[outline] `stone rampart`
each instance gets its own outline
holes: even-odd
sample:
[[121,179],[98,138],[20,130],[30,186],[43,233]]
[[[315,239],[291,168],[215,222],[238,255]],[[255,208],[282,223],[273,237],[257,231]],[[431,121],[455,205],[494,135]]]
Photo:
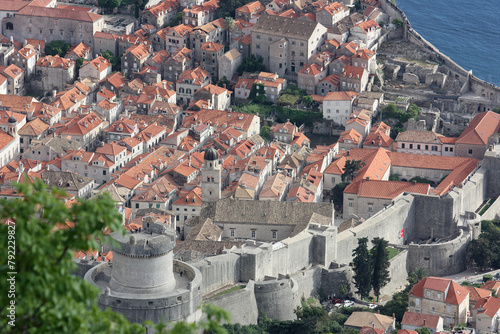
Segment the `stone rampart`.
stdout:
[[472,229],[469,227],[459,230],[458,236],[450,241],[427,244],[410,244],[408,250],[408,269],[410,272],[420,267],[424,269],[430,276],[440,276],[456,274],[466,269],[467,265],[466,257],[467,253],[467,246],[472,238]]
[[190,263],[201,272],[203,280],[202,289],[204,295],[217,290],[228,285],[232,285],[241,281],[240,276],[240,256],[232,253],[209,257],[204,260]]
[[206,302],[222,308],[228,311],[231,315],[231,323],[238,323],[242,325],[255,324],[257,323],[258,315],[258,311],[257,304],[254,293],[254,281],[250,280],[245,288],[238,290],[207,300]]
[[390,275],[390,281],[386,286],[381,289],[381,296],[387,295],[390,296],[396,291],[403,289],[407,283],[407,279],[409,271],[407,269],[407,262],[408,250],[404,249],[390,260],[390,265],[389,269]]
[[255,282],[255,296],[259,312],[265,313],[268,317],[284,321],[285,320],[293,320],[297,318],[294,311],[300,304],[300,299],[298,293],[298,286],[296,280],[289,278],[277,280],[263,281]]
[[500,197],[498,197],[483,214],[481,217],[482,220],[492,220],[500,218]]
[[[390,206],[374,215],[359,226],[346,230],[338,234],[337,239],[337,257],[336,262],[339,264],[349,264],[352,260],[352,250],[357,247],[358,242],[358,238],[367,237],[370,241],[375,237],[379,237],[389,241],[391,244],[400,245],[412,234],[414,228],[415,222],[414,196],[404,194],[397,197]],[[400,231],[404,230],[403,237],[400,237]]]

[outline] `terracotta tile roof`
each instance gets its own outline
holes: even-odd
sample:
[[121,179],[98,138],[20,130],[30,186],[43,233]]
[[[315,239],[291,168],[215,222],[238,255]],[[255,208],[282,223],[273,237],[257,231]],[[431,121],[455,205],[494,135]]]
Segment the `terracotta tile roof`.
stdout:
[[193,84],[198,85],[202,85],[209,77],[210,79],[210,74],[199,66],[192,70],[186,70],[180,74],[177,83],[182,83],[186,81],[191,81],[192,83]]
[[74,67],[75,63],[75,62],[69,59],[63,58],[62,59],[59,55],[51,56],[49,55],[44,57],[40,57],[36,64],[38,66],[48,67],[59,68],[67,68]]
[[0,150],[4,149],[6,146],[15,140],[14,138],[4,131],[0,129]]
[[149,47],[141,43],[141,44],[136,45],[132,46],[126,50],[125,54],[130,53],[135,57],[140,60],[144,59],[149,56],[150,56],[151,52]]
[[24,136],[32,136],[36,137],[40,135],[47,130],[50,126],[42,121],[41,119],[37,118],[36,118],[28,123],[26,123],[18,132],[18,134]]
[[408,130],[399,133],[396,139],[396,141],[416,142],[434,144],[442,144],[440,138],[445,136],[438,133],[430,131],[412,130]]
[[488,137],[494,133],[497,133],[500,127],[500,115],[495,113],[491,111],[487,111],[487,112],[476,115],[469,125],[462,133],[457,140],[455,144],[468,144],[483,145],[487,145],[488,141]]
[[337,2],[334,2],[329,5],[324,7],[324,10],[327,11],[330,15],[334,15],[342,11],[345,11],[346,7],[343,3],[341,4]]
[[487,298],[485,297],[491,296],[492,292],[489,290],[478,288],[474,287],[464,286],[468,291],[469,289],[469,301],[477,302],[478,301],[482,298]]
[[72,119],[72,120],[56,131],[56,135],[84,135],[88,133],[97,127],[102,123],[102,119],[94,113],[90,112],[89,114],[85,114],[79,115]]
[[222,233],[222,229],[218,226],[213,223],[211,219],[207,218],[203,223],[200,223],[191,228],[190,233],[186,236],[186,240],[191,241],[191,240],[204,241],[219,241],[221,237]]
[[498,292],[498,291],[500,288],[500,281],[489,281],[485,283],[480,287],[483,289],[494,290],[492,291]]
[[126,148],[115,143],[105,143],[102,147],[98,147],[95,152],[97,153],[101,153],[106,155],[113,156],[113,157],[117,156],[127,150],[126,149]]
[[485,314],[489,316],[490,318],[494,318],[500,309],[500,299],[489,296],[490,297],[483,298],[478,301],[475,306],[473,310],[477,310],[478,315],[479,314]]
[[379,24],[373,20],[367,20],[356,25],[355,27],[359,27],[360,28],[366,33],[373,30],[380,30],[381,28]]
[[359,334],[384,334],[384,330],[382,329],[372,327],[368,326],[363,326],[359,332]]
[[300,14],[292,8],[291,8],[279,13],[278,12],[278,16],[283,17],[295,19],[299,19],[300,18]]
[[240,7],[236,9],[236,12],[248,13],[253,14],[258,14],[266,9],[264,7],[259,1],[255,1],[253,2],[247,3],[247,4]]
[[390,148],[394,141],[394,140],[387,135],[383,132],[379,131],[372,131],[374,132],[370,132],[363,143],[363,146],[379,146],[388,149]]
[[102,16],[97,14],[85,11],[67,9],[63,9],[46,7],[42,7],[34,6],[30,5],[25,7],[16,13],[16,15],[26,16],[41,17],[47,17],[80,21],[90,22],[94,22],[102,19]]
[[338,141],[339,143],[350,142],[354,144],[359,144],[363,139],[362,135],[357,132],[356,130],[352,129],[351,129],[341,133],[339,138]]
[[368,312],[353,312],[349,318],[348,318],[344,324],[344,326],[353,327],[370,327],[382,329],[386,332],[392,326],[394,322],[394,318],[387,316],[379,314]]
[[112,65],[111,64],[106,58],[105,58],[101,56],[98,57],[90,61],[89,64],[100,71],[101,72],[105,70]]
[[251,114],[247,114],[239,113],[229,112],[218,110],[207,110],[201,110],[195,114],[187,117],[183,120],[182,125],[184,127],[190,127],[191,125],[208,124],[213,126],[218,127],[232,126],[238,130],[242,130],[247,131],[251,126],[253,121],[256,116]]
[[9,120],[12,116],[18,123],[23,121],[26,117],[26,115],[10,111],[4,110],[0,110],[0,124],[4,124],[5,125],[9,124]]
[[146,13],[150,13],[156,17],[163,16],[161,15],[166,15],[171,12],[179,8],[179,1],[173,0],[166,0],[168,1],[161,2],[158,4],[148,8],[143,11],[142,16]]
[[211,94],[220,95],[225,93],[230,94],[232,93],[225,88],[211,84],[207,84],[209,85],[204,86],[197,91],[197,92],[200,91],[205,90],[209,92]]
[[[344,193],[352,193],[356,194],[360,197],[384,199],[393,199],[404,192],[423,194],[427,195],[430,189],[430,184],[418,183],[414,184],[411,182],[389,181],[375,180],[368,180],[364,179],[359,181],[354,181],[345,188]],[[355,185],[356,182],[360,184]]]
[[450,279],[441,278],[435,277],[427,277],[422,280],[416,284],[414,286],[408,295],[423,298],[423,289],[427,289],[441,292],[446,293],[445,303],[456,305],[460,305],[463,300],[469,295],[469,291],[464,287],[461,286],[457,283]]
[[330,92],[325,96],[324,101],[353,101],[353,100],[360,95],[355,92],[351,91],[341,91],[339,92]]
[[360,49],[362,50],[358,50],[355,55],[352,56],[352,58],[369,59],[373,57],[376,53],[376,51],[372,51],[368,49]]
[[415,154],[395,152],[390,152],[389,154],[391,158],[393,167],[394,166],[415,168],[428,169],[448,170],[450,171],[463,164],[469,162],[473,160],[478,161],[477,159],[458,157],[439,156],[429,155]]
[[405,330],[401,329],[399,330],[398,330],[397,334],[418,334],[418,332],[411,330],[403,329]]
[[354,66],[346,65],[344,68],[344,72],[340,75],[343,77],[350,78],[361,79],[366,71],[365,70],[363,67]]
[[224,45],[212,42],[203,42],[201,46],[201,50],[206,51],[217,52],[224,48]]
[[94,38],[100,38],[104,39],[115,40],[120,38],[120,36],[112,33],[102,32],[97,32],[94,34]]
[[426,327],[434,329],[437,328],[439,321],[440,316],[417,313],[406,311],[404,314],[401,324],[406,325],[418,327]]
[[127,80],[120,72],[116,72],[114,73],[113,73],[101,81],[102,82],[108,82],[117,89],[119,89],[123,87],[127,82]]
[[20,68],[14,64],[10,64],[12,65],[4,66],[0,66],[0,71],[3,75],[8,76],[14,79],[22,75],[23,75],[24,71]]
[[472,172],[478,168],[479,160],[475,159],[471,159],[466,161],[454,168],[452,172],[437,186],[433,189],[431,193],[437,195],[443,195],[453,188],[453,187],[458,185],[462,182],[467,182],[467,178]]
[[82,58],[86,58],[88,55],[88,54],[92,52],[92,50],[89,46],[82,42],[81,43],[71,46],[66,55],[66,57],[73,53],[78,57]]
[[312,63],[314,64],[307,64],[298,72],[301,74],[313,75],[314,76],[321,74],[324,70],[324,68],[318,64],[316,63]]

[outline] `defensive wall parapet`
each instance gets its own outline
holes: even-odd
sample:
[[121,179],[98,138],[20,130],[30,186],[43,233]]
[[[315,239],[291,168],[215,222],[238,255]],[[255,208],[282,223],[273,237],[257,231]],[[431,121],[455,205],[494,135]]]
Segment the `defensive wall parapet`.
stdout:
[[108,263],[103,263],[94,267],[85,274],[85,279],[95,286],[101,288],[102,293],[99,297],[98,303],[100,307],[104,309],[109,307],[113,311],[121,313],[132,322],[141,322],[148,320],[155,322],[166,321],[198,321],[201,316],[201,312],[198,308],[202,300],[201,281],[202,283],[201,273],[195,268],[185,263],[178,261],[174,261],[173,271],[179,274],[182,272],[184,277],[185,285],[168,292],[158,293],[146,293],[142,294],[118,292],[112,290],[105,285],[111,280],[110,269],[113,265]]
[[342,232],[337,235],[337,256],[336,263],[341,264],[349,264],[352,260],[352,250],[356,248],[358,244],[358,238],[366,237],[371,241],[374,237],[379,237],[389,241],[389,243],[397,245],[402,245],[412,234],[415,227],[415,221],[414,196],[409,194],[402,194],[395,199],[392,204],[385,209],[379,212],[360,225]]
[[424,269],[430,276],[442,276],[455,274],[464,270],[468,267],[466,259],[468,243],[472,240],[472,227],[467,227],[459,230],[457,237],[449,241],[429,244],[410,244],[408,248],[408,267],[409,273],[419,267]]
[[296,281],[291,278],[286,278],[277,280],[261,281],[255,282],[255,297],[259,311],[265,313],[268,317],[284,321],[285,320],[293,320],[297,318],[294,311],[300,304],[300,299],[298,293],[298,286]]
[[258,315],[258,309],[254,291],[255,285],[253,280],[250,280],[245,287],[245,288],[228,293],[223,295],[208,299],[206,302],[222,308],[228,311],[231,315],[231,323],[238,323],[242,325],[255,324],[257,323]]

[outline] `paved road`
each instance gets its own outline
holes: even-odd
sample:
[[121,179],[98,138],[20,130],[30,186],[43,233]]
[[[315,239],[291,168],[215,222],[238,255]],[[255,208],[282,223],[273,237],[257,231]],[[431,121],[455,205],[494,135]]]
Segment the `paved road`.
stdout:
[[467,280],[474,283],[482,283],[482,279],[483,275],[488,274],[490,274],[495,275],[495,274],[500,272],[500,269],[489,271],[482,272],[480,271],[476,268],[477,269],[469,269],[463,272],[453,275],[448,276],[444,277],[447,278],[452,279],[458,283],[462,283],[462,282]]

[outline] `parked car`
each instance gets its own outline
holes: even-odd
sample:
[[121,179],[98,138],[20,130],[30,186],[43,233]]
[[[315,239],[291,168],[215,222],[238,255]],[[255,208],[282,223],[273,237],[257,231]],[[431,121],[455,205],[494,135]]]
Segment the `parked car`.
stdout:
[[368,308],[373,309],[374,309],[378,306],[374,303],[371,304],[370,305],[369,303]]
[[333,301],[334,304],[339,303],[343,303],[344,301],[344,299],[340,298],[334,298]]
[[345,305],[342,303],[336,303],[334,306],[338,308],[342,307]]
[[354,305],[354,301],[350,300],[345,300],[344,303],[344,307],[352,307]]

